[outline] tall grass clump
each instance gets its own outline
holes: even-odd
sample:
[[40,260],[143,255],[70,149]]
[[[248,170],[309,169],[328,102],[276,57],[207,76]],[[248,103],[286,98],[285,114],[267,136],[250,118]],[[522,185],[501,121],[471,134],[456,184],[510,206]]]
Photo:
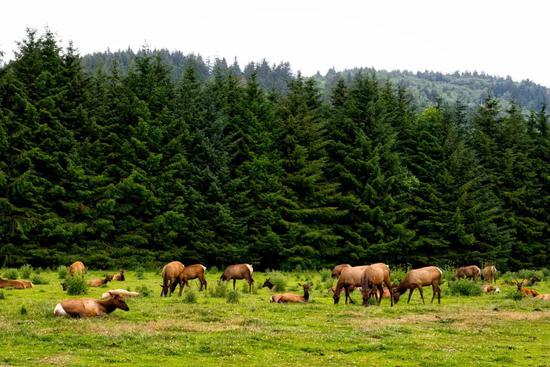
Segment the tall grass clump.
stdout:
[[210,294],[212,297],[223,298],[226,296],[227,290],[227,284],[223,282],[219,281],[218,281],[214,287],[209,289]]
[[11,280],[14,280],[18,278],[18,273],[16,269],[9,269],[4,273],[4,277]]
[[327,280],[331,279],[332,272],[330,269],[323,268],[320,272],[321,280],[322,282],[326,282]]
[[183,297],[183,301],[188,304],[193,304],[197,302],[197,295],[195,291],[191,289],[187,291],[185,291]]
[[277,292],[282,292],[287,290],[287,286],[286,277],[280,272],[271,272],[270,271],[269,276],[270,281],[274,284],[274,290],[279,291]]
[[475,283],[465,279],[460,279],[458,280],[449,282],[449,290],[451,295],[472,296],[478,296],[482,294],[482,291],[479,285]]
[[239,303],[240,295],[238,292],[238,291],[230,289],[227,293],[226,299],[227,303],[235,304]]
[[144,273],[145,271],[143,267],[141,266],[140,266],[135,269],[136,277],[139,280],[143,280],[145,277]]
[[0,290],[0,300],[4,300],[5,299],[5,295],[3,291]]
[[61,279],[66,279],[68,275],[68,271],[67,267],[60,265],[57,269],[58,278]]
[[136,287],[136,292],[140,293],[140,296],[147,297],[151,296],[153,293],[153,291],[145,285],[141,285],[141,286]]
[[31,280],[33,284],[38,285],[45,284],[49,284],[49,282],[44,279],[40,274],[35,274],[32,278]]
[[33,270],[32,266],[28,264],[24,264],[26,265],[21,266],[19,270],[19,272],[22,278],[25,279],[30,279],[31,273],[32,275]]
[[87,293],[88,285],[84,277],[85,276],[78,275],[74,276],[69,276],[66,278],[67,288],[67,294],[70,295],[76,295],[85,294]]
[[504,294],[504,298],[509,299],[511,299],[515,301],[521,301],[523,298],[523,296],[521,292],[516,289],[508,289]]

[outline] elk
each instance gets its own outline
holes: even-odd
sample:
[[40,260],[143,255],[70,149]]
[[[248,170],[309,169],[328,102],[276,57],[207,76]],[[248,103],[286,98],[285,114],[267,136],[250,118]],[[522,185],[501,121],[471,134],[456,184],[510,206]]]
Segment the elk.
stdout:
[[64,300],[56,305],[54,311],[54,315],[59,316],[67,316],[75,318],[102,316],[109,314],[116,310],[118,308],[129,312],[129,308],[124,299],[133,295],[129,294],[131,293],[135,294],[135,292],[129,292],[122,290],[114,290],[107,292],[110,294],[106,298],[99,300],[89,298]]
[[476,280],[481,275],[481,271],[479,267],[475,265],[468,265],[470,266],[459,267],[456,271],[453,279],[459,279],[463,278],[472,279]]
[[125,281],[125,272],[122,268],[121,270],[120,268],[119,273],[113,275],[112,277],[112,281]]
[[546,301],[550,301],[550,294],[540,294],[536,296],[535,299]]
[[340,275],[344,269],[351,268],[351,265],[347,264],[339,264],[341,265],[337,265],[333,268],[331,276],[334,278],[339,278]]
[[394,303],[398,303],[400,296],[408,290],[410,289],[407,303],[409,303],[414,290],[414,289],[418,289],[422,299],[422,301],[425,305],[422,288],[431,285],[433,291],[432,304],[437,292],[438,302],[440,305],[441,290],[439,286],[441,282],[441,278],[443,274],[440,268],[433,266],[429,266],[412,270],[408,272],[403,280],[398,285],[394,286],[392,291]]
[[[377,300],[378,305],[380,305],[384,291],[383,286],[384,285],[389,289],[390,295],[392,287],[390,277],[390,269],[386,264],[378,263],[367,266],[363,271],[361,283],[362,283],[363,305],[368,306],[371,296],[374,294]],[[393,298],[390,297],[391,306],[393,306]]]
[[351,303],[354,303],[349,294],[356,288],[362,286],[362,276],[365,269],[368,265],[361,265],[363,266],[358,266],[346,268],[342,271],[338,279],[336,287],[330,289],[333,294],[334,304],[339,304],[340,295],[343,288],[345,292],[345,303],[347,304],[349,298]]
[[96,278],[89,281],[88,284],[91,287],[100,287],[106,284],[110,281],[111,281],[113,277],[109,275],[105,275],[105,278],[103,279]]
[[14,280],[4,279],[0,278],[0,288],[10,288],[19,289],[32,288],[32,284],[30,281],[30,286],[27,286],[24,281],[18,280]]
[[77,261],[75,262],[69,266],[68,271],[71,276],[74,276],[78,274],[82,275],[84,274],[86,270],[84,265],[81,261]]
[[482,285],[481,288],[482,292],[487,293],[500,293],[500,288],[492,285]]
[[275,288],[275,284],[272,283],[269,277],[268,279],[266,279],[261,287],[262,288],[266,287],[271,290],[274,290]]
[[185,285],[189,286],[188,281],[189,280],[198,278],[200,282],[200,287],[199,291],[202,291],[203,287],[207,291],[207,282],[205,278],[205,273],[206,267],[200,264],[190,265],[185,267],[183,271],[183,276],[182,280]]
[[236,280],[241,279],[246,279],[249,285],[249,293],[251,290],[251,288],[254,282],[253,276],[253,269],[252,265],[248,264],[238,264],[234,265],[231,265],[227,267],[223,273],[220,278],[221,281],[226,281],[233,280],[233,288],[235,291]]
[[174,261],[169,263],[164,266],[161,275],[163,280],[161,295],[166,297],[172,294],[176,288],[177,284],[180,284],[179,295],[180,297],[182,294],[184,281],[183,280],[183,272],[185,267],[180,261]]
[[101,298],[104,299],[109,297],[115,294],[123,295],[125,297],[136,297],[140,295],[140,293],[136,292],[131,292],[124,289],[118,289],[114,290],[110,290],[104,293],[103,293]]
[[491,283],[496,283],[496,278],[497,270],[495,266],[491,265],[487,266],[485,266],[482,271],[482,277],[484,281]]
[[270,301],[273,303],[307,303],[309,299],[309,291],[313,284],[298,284],[303,288],[304,294],[303,296],[290,293],[275,294],[270,297]]
[[517,290],[524,296],[529,297],[535,297],[539,296],[539,294],[536,290],[528,288],[526,288],[523,286],[527,283],[527,279],[525,279],[523,280],[518,282],[516,281]]

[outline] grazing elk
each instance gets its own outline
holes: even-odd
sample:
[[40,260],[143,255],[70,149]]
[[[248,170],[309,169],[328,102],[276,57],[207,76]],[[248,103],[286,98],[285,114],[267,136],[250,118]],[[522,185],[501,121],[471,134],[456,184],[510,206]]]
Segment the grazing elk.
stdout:
[[185,267],[180,261],[174,261],[169,263],[164,266],[161,275],[163,280],[161,295],[165,297],[171,295],[174,291],[177,285],[180,284],[179,295],[180,297],[182,294],[184,282],[183,279],[183,272]]
[[475,265],[471,265],[469,266],[459,267],[456,271],[454,276],[453,279],[459,279],[464,278],[471,279],[475,280],[480,277],[481,273],[481,271],[479,267]]
[[394,303],[398,303],[400,296],[408,290],[409,290],[409,295],[407,303],[409,303],[414,290],[414,289],[418,289],[423,303],[425,304],[422,287],[431,285],[433,291],[432,304],[437,293],[439,305],[440,304],[441,290],[439,286],[441,284],[441,280],[443,273],[438,267],[430,266],[421,268],[412,270],[408,272],[403,280],[396,286],[394,286],[392,291]]
[[349,299],[351,303],[354,303],[350,295],[354,289],[362,286],[362,279],[363,273],[365,269],[368,265],[361,265],[363,266],[358,266],[346,268],[342,271],[339,277],[335,288],[331,288],[333,295],[334,304],[338,304],[342,290],[342,288],[345,292],[345,303],[347,304]]
[[496,283],[496,278],[497,270],[495,266],[491,265],[487,266],[485,266],[482,271],[482,277],[484,281],[491,283]]
[[[377,263],[368,266],[364,269],[361,282],[362,286],[363,302],[363,306],[368,306],[371,296],[375,295],[378,305],[380,305],[384,291],[383,285],[384,285],[391,291],[392,286],[390,276],[390,268],[385,264],[381,263]],[[393,306],[393,298],[390,297],[391,306]]]
[[81,261],[77,261],[75,262],[69,266],[68,271],[71,276],[79,275],[83,275],[85,273],[86,269],[84,265]]
[[483,285],[480,287],[483,293],[500,293],[500,288],[492,285]]
[[112,281],[125,281],[125,272],[122,268],[121,270],[120,268],[119,273],[113,275],[112,277]]
[[271,290],[275,290],[275,284],[272,283],[269,277],[268,279],[266,279],[261,287],[262,288],[266,287]]
[[524,280],[517,282],[519,281],[516,281],[517,291],[521,293],[523,296],[530,297],[535,297],[539,296],[539,294],[536,290],[528,288],[526,288],[523,286],[527,283],[527,279],[524,279]]
[[71,299],[62,301],[55,306],[54,315],[59,316],[67,316],[75,318],[102,316],[112,312],[118,308],[128,312],[129,308],[124,299],[136,292],[129,292],[122,290],[114,290],[107,292],[110,294],[106,298],[99,300],[87,298],[81,299]]
[[238,264],[234,265],[231,265],[227,267],[223,273],[220,278],[221,281],[226,281],[233,280],[233,288],[235,291],[236,280],[241,279],[246,279],[249,285],[249,293],[251,290],[251,288],[254,282],[253,275],[253,269],[252,265],[248,264]]
[[112,280],[112,276],[108,275],[105,275],[105,278],[103,279],[96,278],[89,281],[88,284],[91,287],[100,287],[106,284],[110,281]]
[[303,288],[304,294],[303,296],[290,293],[275,294],[270,297],[270,301],[273,303],[304,303],[308,302],[309,298],[309,291],[313,284],[298,284]]
[[190,265],[185,267],[183,271],[183,275],[182,280],[185,285],[189,286],[188,281],[194,279],[199,279],[200,283],[200,287],[199,291],[202,291],[203,287],[207,291],[207,282],[205,276],[206,267],[200,264]]
[[550,294],[540,294],[535,297],[536,299],[546,301],[550,301]]
[[331,276],[334,278],[339,278],[340,275],[344,269],[351,268],[351,265],[347,264],[339,264],[341,265],[337,265],[333,268]]
[[22,289],[31,288],[33,287],[32,282],[27,282],[31,284],[30,285],[20,280],[16,280],[4,279],[0,278],[0,288],[5,288]]

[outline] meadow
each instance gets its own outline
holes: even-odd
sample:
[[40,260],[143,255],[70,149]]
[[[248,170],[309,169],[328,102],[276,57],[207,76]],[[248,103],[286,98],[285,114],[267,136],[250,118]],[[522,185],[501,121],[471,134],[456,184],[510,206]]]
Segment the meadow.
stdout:
[[[354,292],[352,296],[357,303],[345,305],[343,297],[336,306],[327,290],[333,282],[327,270],[319,272],[254,273],[255,287],[251,294],[245,291],[245,282],[237,281],[237,295],[229,291],[233,287],[216,284],[221,273],[214,271],[207,272],[208,292],[198,292],[198,280],[191,281],[191,288],[185,288],[183,296],[160,297],[161,279],[157,272],[127,272],[125,282],[112,282],[101,288],[89,288],[86,297],[98,298],[108,289],[123,288],[143,293],[140,297],[127,300],[130,311],[117,310],[108,316],[90,319],[74,319],[53,317],[53,309],[60,300],[83,296],[69,296],[63,292],[57,271],[43,271],[38,275],[45,283],[26,290],[0,290],[0,366],[20,366],[27,365],[50,366],[66,365],[75,366],[110,365],[123,366],[178,366],[185,364],[208,366],[230,365],[263,366],[269,365],[284,366],[479,366],[550,366],[550,303],[531,299],[514,299],[515,287],[499,280],[500,294],[472,296],[454,296],[449,293],[449,282],[444,283],[441,305],[430,304],[431,288],[425,288],[426,306],[416,292],[408,305],[405,296],[391,309],[389,299],[384,299],[381,306],[362,307],[360,293]],[[314,286],[309,304],[270,304],[271,290],[260,287],[267,277],[276,277],[292,291],[299,293],[298,282],[312,282]],[[533,287],[542,292],[550,293],[550,283],[547,279]],[[101,277],[105,272],[91,271],[86,278]]]

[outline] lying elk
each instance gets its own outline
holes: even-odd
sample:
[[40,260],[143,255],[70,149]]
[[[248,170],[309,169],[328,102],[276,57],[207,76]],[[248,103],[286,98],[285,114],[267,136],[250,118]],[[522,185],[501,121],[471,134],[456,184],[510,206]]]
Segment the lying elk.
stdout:
[[431,285],[433,291],[432,304],[437,293],[439,305],[440,304],[441,290],[439,286],[441,284],[441,280],[443,273],[438,267],[432,266],[421,268],[412,270],[408,272],[403,280],[398,285],[393,287],[392,293],[394,302],[398,303],[400,296],[408,290],[410,289],[407,303],[409,303],[414,290],[414,289],[418,289],[422,299],[422,302],[425,303],[423,295],[422,287]]
[[112,280],[112,276],[108,275],[105,275],[105,278],[103,279],[96,278],[89,281],[88,284],[91,287],[100,287],[106,284],[110,281]]
[[120,294],[119,295],[123,294],[125,298],[134,297],[136,297],[140,295],[140,293],[136,292],[131,292],[124,289],[118,289],[114,290],[110,290],[104,293],[103,293],[101,298],[104,299],[116,294]]
[[200,283],[200,287],[199,291],[205,290],[207,290],[207,282],[205,276],[206,267],[200,264],[195,264],[184,267],[183,274],[183,278],[184,285],[189,286],[188,281],[194,279],[199,279]]
[[307,303],[309,299],[309,291],[313,284],[298,284],[303,288],[304,294],[303,296],[290,293],[275,294],[270,297],[270,301],[273,303]]
[[475,280],[480,277],[481,273],[481,271],[479,267],[475,265],[471,265],[469,266],[459,267],[456,271],[454,276],[453,279],[459,279],[464,278],[471,279]]
[[33,288],[33,283],[29,281],[17,280],[4,279],[0,278],[0,288],[7,288],[20,289]]
[[129,308],[124,299],[137,294],[134,292],[128,292],[124,290],[114,290],[108,292],[108,296],[106,298],[99,300],[87,298],[81,299],[71,299],[62,301],[55,306],[54,315],[59,316],[67,316],[75,318],[102,316],[111,313],[118,308],[129,312]]
[[253,275],[253,267],[249,264],[237,264],[235,265],[231,265],[227,267],[223,273],[220,278],[221,281],[226,281],[233,280],[233,288],[235,291],[236,280],[241,279],[246,279],[249,285],[249,293],[251,290],[251,288],[254,282]]
[[536,290],[528,288],[525,288],[524,286],[527,282],[526,283],[526,279],[523,280],[518,282],[519,281],[516,281],[517,291],[521,293],[523,296],[530,297],[535,297],[539,296],[539,294]]
[[492,285],[484,285],[480,287],[483,293],[500,293],[500,288]]
[[535,299],[546,301],[550,301],[550,294],[540,294],[536,296]]
[[125,271],[121,269],[120,268],[119,273],[113,275],[112,277],[112,281],[125,281]]
[[489,266],[485,266],[482,271],[482,277],[484,281],[491,283],[496,283],[496,278],[497,270],[495,266],[491,265]]
[[161,295],[165,297],[171,295],[174,291],[177,285],[180,284],[179,295],[180,297],[182,294],[184,282],[183,279],[183,272],[185,267],[180,261],[174,261],[169,263],[164,266],[161,275],[163,280]]
[[85,273],[86,269],[84,265],[81,261],[76,261],[68,267],[68,271],[71,276],[79,275],[83,275]]
[[354,289],[362,286],[362,279],[363,273],[365,269],[368,265],[364,265],[362,266],[358,266],[346,268],[342,271],[339,277],[335,288],[331,288],[330,290],[333,294],[334,304],[338,304],[342,290],[346,291],[345,292],[345,303],[347,304],[349,299],[351,303],[354,303],[350,295]]
[[275,290],[276,286],[271,281],[269,277],[268,279],[266,279],[261,287],[262,288],[266,287],[271,290]]
[[341,265],[337,265],[333,268],[331,276],[334,278],[339,278],[339,277],[344,269],[351,268],[351,265],[347,264],[339,264]]
[[[377,263],[368,266],[364,269],[361,282],[362,283],[363,305],[368,306],[370,302],[370,298],[374,293],[378,305],[380,305],[384,291],[383,284],[389,289],[391,295],[391,288],[392,288],[390,276],[390,268],[385,264],[381,263]],[[391,306],[393,306],[393,298],[390,297]]]

